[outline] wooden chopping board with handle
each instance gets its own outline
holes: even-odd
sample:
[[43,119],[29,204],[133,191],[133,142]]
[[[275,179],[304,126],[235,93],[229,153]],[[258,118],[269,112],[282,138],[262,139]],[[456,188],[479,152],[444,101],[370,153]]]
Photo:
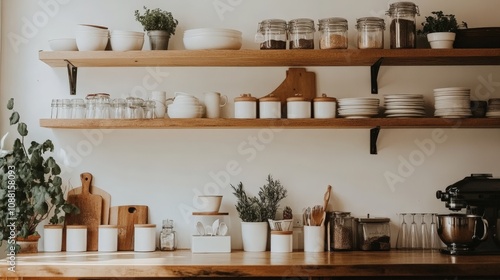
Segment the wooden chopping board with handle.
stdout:
[[144,205],[125,205],[121,206],[115,206],[111,207],[110,212],[110,225],[118,225],[118,251],[130,251],[134,250],[134,224],[148,224],[148,206]]
[[[88,173],[91,179],[90,187],[90,191],[88,191],[92,194],[99,195],[102,197],[102,206],[101,225],[105,225],[109,224],[109,215],[111,200],[111,195],[107,192],[97,187],[93,184],[94,178],[92,174]],[[82,194],[82,187],[72,188],[68,193],[68,197],[70,195]]]
[[83,173],[80,175],[82,183],[82,193],[69,195],[68,194],[67,201],[77,206],[80,210],[80,214],[66,214],[65,221],[66,225],[83,225],[87,226],[87,251],[97,251],[98,247],[98,228],[101,223],[102,209],[102,197],[99,195],[91,194],[89,191],[92,177],[90,173]]

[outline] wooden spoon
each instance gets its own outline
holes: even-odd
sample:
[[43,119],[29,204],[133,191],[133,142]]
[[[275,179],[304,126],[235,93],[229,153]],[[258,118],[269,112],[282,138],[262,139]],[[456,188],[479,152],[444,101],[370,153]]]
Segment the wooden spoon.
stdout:
[[319,205],[315,205],[312,210],[311,219],[312,223],[310,224],[313,226],[320,226],[323,218],[324,212],[324,211],[323,207]]
[[332,189],[331,185],[328,185],[327,190],[325,193],[324,198],[324,203],[323,208],[325,212],[327,209],[328,204],[330,197],[331,193],[331,189]]

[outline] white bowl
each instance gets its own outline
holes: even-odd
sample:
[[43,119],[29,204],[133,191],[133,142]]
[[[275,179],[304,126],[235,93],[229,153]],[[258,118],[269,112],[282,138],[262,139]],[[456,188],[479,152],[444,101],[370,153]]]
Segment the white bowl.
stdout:
[[123,51],[142,50],[144,42],[144,37],[134,36],[130,36],[112,35],[110,39],[111,47],[112,51]]
[[50,48],[54,51],[78,51],[78,50],[75,38],[61,38],[59,39],[55,39],[49,40],[49,44]]
[[104,51],[109,40],[108,36],[101,36],[79,33],[79,31],[76,35],[76,43],[79,51]]
[[95,25],[87,24],[78,24],[77,27],[77,31],[90,31],[97,32],[108,31],[108,28],[104,26]]
[[205,28],[207,29],[202,29],[186,30],[184,34],[183,41],[184,45],[187,50],[217,49],[233,50],[237,50],[241,48],[242,44],[242,39],[241,32],[236,30],[226,29],[215,29]]
[[131,36],[144,37],[144,32],[130,31],[117,30],[113,30],[112,32],[111,30],[111,36]]
[[201,202],[202,206],[200,210],[203,212],[218,213],[221,205],[223,195],[202,195],[197,197],[201,200]]
[[192,36],[207,35],[211,35],[233,37],[241,37],[243,33],[237,30],[230,29],[216,28],[199,28],[197,29],[191,29],[187,30],[184,32],[184,36],[188,37]]

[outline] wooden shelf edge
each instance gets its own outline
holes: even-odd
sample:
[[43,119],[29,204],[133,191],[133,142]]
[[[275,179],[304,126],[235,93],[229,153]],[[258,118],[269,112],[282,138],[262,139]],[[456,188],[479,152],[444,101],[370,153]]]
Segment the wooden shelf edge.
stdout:
[[359,128],[371,128],[375,127],[386,128],[500,128],[500,118],[480,118],[458,119],[434,118],[397,119],[385,118],[349,119],[342,118],[328,119],[208,119],[204,118],[194,119],[140,119],[136,120],[128,119],[107,119],[103,120],[93,119],[81,119],[77,120],[69,119],[40,119],[40,127],[59,129],[184,129],[203,128],[210,129],[265,128],[308,129],[327,129],[336,128],[340,129]]

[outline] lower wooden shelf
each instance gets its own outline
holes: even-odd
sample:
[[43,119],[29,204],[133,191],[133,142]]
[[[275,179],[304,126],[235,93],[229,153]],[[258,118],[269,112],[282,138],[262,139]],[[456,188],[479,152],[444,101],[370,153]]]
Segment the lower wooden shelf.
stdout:
[[192,128],[270,128],[274,127],[300,129],[305,129],[312,128],[317,129],[342,128],[372,128],[376,127],[385,128],[500,128],[500,118],[470,118],[466,119],[428,118],[412,118],[402,119],[380,118],[352,119],[341,118],[329,119],[215,119],[208,119],[204,118],[190,119],[173,119],[166,118],[162,119],[56,119],[40,119],[40,127],[63,129],[169,129]]

